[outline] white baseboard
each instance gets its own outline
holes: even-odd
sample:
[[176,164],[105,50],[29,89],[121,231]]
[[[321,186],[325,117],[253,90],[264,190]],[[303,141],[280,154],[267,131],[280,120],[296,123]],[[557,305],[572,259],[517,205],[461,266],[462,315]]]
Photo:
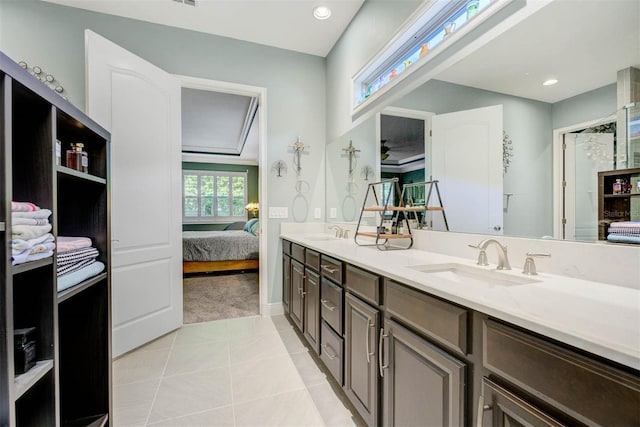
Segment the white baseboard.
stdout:
[[280,315],[284,314],[284,310],[283,306],[281,302],[277,302],[279,303],[263,304],[261,308],[261,312],[262,316],[269,316]]

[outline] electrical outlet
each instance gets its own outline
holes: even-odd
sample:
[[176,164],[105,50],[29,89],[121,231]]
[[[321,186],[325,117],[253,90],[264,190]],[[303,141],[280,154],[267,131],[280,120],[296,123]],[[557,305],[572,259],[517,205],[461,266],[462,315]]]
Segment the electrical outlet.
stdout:
[[322,215],[322,211],[321,208],[318,207],[314,209],[314,219],[321,219]]
[[330,218],[334,219],[337,218],[337,208],[330,208]]
[[269,207],[268,213],[269,217],[269,218],[278,219],[284,219],[288,218],[288,208],[286,207]]

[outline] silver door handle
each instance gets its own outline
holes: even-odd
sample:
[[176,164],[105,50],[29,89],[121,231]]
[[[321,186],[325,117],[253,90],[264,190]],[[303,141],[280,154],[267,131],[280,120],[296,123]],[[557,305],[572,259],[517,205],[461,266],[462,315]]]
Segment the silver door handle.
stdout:
[[330,305],[328,300],[324,299],[321,299],[321,304],[330,311],[332,312],[335,311],[336,307],[335,305]]
[[334,360],[337,356],[337,354],[335,353],[331,354],[329,351],[329,346],[325,344],[321,344],[321,346],[325,351],[325,353],[330,360]]
[[331,268],[330,266],[326,265],[321,265],[321,269],[328,272],[328,273],[333,274],[337,272],[339,270],[336,268]]
[[484,400],[484,396],[481,394],[479,397],[478,403],[477,416],[477,421],[476,426],[479,427],[483,427],[483,422],[484,412],[492,409],[491,405],[485,405]]
[[379,368],[380,376],[384,378],[384,369],[388,369],[388,365],[383,365],[383,342],[384,338],[388,337],[388,334],[384,334],[384,330],[382,327],[380,330],[379,345],[378,351],[379,350],[378,356]]
[[[367,362],[370,363],[370,356],[374,356],[375,352],[370,352],[370,334],[368,328],[365,332],[365,340],[366,348]],[[368,325],[369,328],[373,328],[375,325],[370,321],[369,320]]]

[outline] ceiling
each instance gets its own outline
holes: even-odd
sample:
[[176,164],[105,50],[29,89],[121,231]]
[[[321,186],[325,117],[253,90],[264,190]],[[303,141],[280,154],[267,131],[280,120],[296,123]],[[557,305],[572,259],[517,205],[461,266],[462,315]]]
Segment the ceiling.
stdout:
[[[195,0],[195,7],[173,0],[44,0],[53,3],[160,24],[252,42],[318,56],[326,57],[365,0]],[[312,15],[314,7],[319,5],[329,6],[332,11],[331,17],[323,21],[316,20]]]
[[[630,67],[640,68],[640,0],[555,0],[525,20],[466,57],[435,78],[444,81],[546,102],[554,103],[616,82],[618,71]],[[551,86],[542,86],[542,82],[551,78],[558,79],[558,84]]]

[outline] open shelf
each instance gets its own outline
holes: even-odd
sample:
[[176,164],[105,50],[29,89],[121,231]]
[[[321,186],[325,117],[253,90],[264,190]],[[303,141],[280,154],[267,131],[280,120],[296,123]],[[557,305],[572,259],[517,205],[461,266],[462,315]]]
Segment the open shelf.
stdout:
[[62,166],[57,166],[58,173],[60,173],[75,177],[81,179],[101,184],[106,184],[107,182],[105,178],[103,178],[79,171]]
[[23,264],[19,264],[12,267],[12,273],[15,275],[27,272],[46,266],[53,264],[53,257],[49,257],[42,259],[28,262]]
[[18,399],[50,371],[51,371],[54,365],[53,360],[50,359],[36,362],[36,365],[23,374],[16,376],[14,384],[15,399]]
[[58,303],[64,302],[66,300],[80,293],[94,285],[107,277],[107,273],[103,272],[80,283],[72,287],[59,292],[57,297]]
[[61,424],[62,427],[102,427],[108,425],[108,414],[101,414],[93,416],[72,420],[63,420]]

